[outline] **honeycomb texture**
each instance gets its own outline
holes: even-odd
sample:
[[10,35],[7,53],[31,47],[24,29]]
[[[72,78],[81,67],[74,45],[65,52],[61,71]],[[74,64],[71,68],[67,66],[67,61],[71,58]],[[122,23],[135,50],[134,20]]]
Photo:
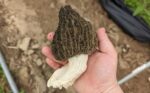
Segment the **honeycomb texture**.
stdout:
[[91,23],[82,18],[76,11],[71,8],[71,6],[67,5],[63,7],[62,7],[59,12],[59,24],[54,36],[53,40],[51,44],[52,50],[52,52],[56,59],[62,61],[69,59],[71,57],[81,54],[88,54],[94,51],[95,50],[98,43],[96,33],[97,32],[93,31]]

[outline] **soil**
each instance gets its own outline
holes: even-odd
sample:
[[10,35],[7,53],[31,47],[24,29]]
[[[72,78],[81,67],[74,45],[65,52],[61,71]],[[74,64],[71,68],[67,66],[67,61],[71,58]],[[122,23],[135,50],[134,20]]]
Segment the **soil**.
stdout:
[[[1,5],[0,8],[0,48],[5,56],[8,65],[10,69],[19,88],[25,90],[25,93],[75,93],[73,89],[63,90],[54,89],[46,87],[46,83],[53,71],[45,62],[45,57],[41,54],[41,50],[42,46],[49,45],[50,42],[46,40],[46,36],[50,31],[55,31],[58,25],[58,13],[61,6],[68,4],[75,8],[83,17],[90,21],[95,29],[97,29],[100,27],[105,27],[109,36],[115,47],[119,55],[118,76],[118,80],[125,76],[135,68],[141,65],[150,60],[150,44],[146,44],[137,41],[132,38],[123,32],[112,20],[108,18],[106,13],[101,7],[97,0],[40,0],[0,0]],[[121,86],[126,93],[150,93],[150,69],[148,69],[131,80],[122,85]]]

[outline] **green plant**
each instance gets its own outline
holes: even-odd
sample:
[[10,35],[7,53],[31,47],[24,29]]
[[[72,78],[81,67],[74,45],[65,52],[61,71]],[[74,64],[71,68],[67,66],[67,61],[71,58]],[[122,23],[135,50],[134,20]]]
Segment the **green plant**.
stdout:
[[25,93],[25,92],[22,88],[19,93]]
[[[6,79],[4,74],[1,65],[0,65],[0,93],[6,93],[4,87],[6,87],[5,85],[7,85]],[[19,93],[25,93],[25,91],[22,89],[19,91]],[[10,92],[10,90],[7,90],[7,93],[12,93],[12,92]],[[8,86],[7,87],[8,87]],[[9,91],[9,92],[8,92]]]
[[135,11],[134,12],[133,15],[135,16],[139,16],[144,19],[147,24],[149,24],[150,27],[150,0],[125,0],[125,4],[131,8],[131,10]]
[[3,73],[1,66],[0,67],[0,76],[4,74]]
[[0,86],[0,93],[4,93],[3,83],[4,79],[4,76],[3,71],[0,65],[0,83],[1,81]]

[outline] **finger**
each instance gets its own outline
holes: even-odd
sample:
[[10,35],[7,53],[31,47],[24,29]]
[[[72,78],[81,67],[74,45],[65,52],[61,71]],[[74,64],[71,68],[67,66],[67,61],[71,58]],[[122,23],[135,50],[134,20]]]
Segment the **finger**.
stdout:
[[116,53],[115,49],[113,45],[109,39],[106,33],[105,28],[101,28],[97,31],[97,35],[99,40],[99,48],[101,52],[109,54],[113,54]]
[[42,48],[42,52],[45,56],[53,61],[63,65],[65,65],[67,62],[60,61],[56,60],[52,53],[51,48],[50,48],[47,46],[46,46]]
[[54,32],[50,32],[47,36],[47,39],[51,41],[52,41],[55,33]]
[[61,65],[55,62],[54,62],[51,60],[47,58],[46,61],[47,64],[54,69],[57,69],[61,67]]

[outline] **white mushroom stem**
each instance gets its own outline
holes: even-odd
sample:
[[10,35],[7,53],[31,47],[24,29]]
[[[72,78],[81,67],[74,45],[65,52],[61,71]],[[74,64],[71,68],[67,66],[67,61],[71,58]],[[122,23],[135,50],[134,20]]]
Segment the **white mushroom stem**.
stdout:
[[64,86],[64,88],[68,88],[68,87],[73,85],[76,80],[85,72],[87,68],[87,64],[88,56],[87,54],[81,54],[76,56],[75,56],[71,58],[69,58],[68,62],[69,60],[68,64],[67,64],[61,68],[55,71],[51,77],[48,81],[47,86],[50,87],[62,89]]

